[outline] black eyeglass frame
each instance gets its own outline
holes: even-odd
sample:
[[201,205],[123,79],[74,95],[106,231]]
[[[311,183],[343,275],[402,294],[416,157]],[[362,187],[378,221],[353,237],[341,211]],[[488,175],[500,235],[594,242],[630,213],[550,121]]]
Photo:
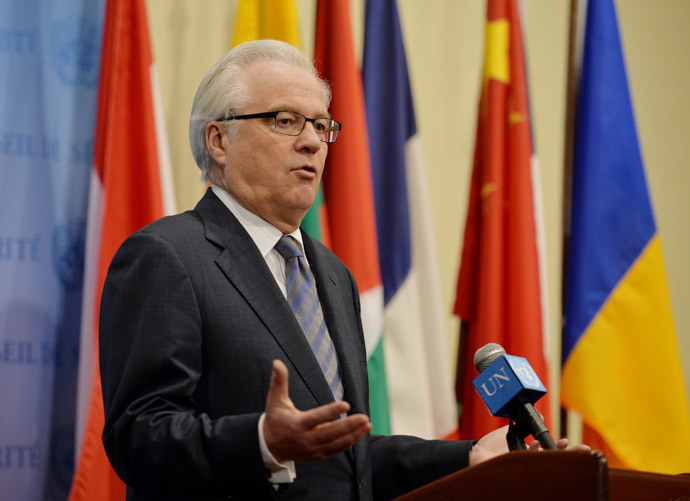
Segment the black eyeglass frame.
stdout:
[[[334,143],[342,128],[342,124],[339,122],[328,117],[309,118],[297,112],[288,110],[277,110],[277,111],[240,115],[225,117],[215,120],[219,122],[235,120],[266,118],[274,118],[274,127],[277,133],[294,137],[299,136],[303,130],[307,122],[311,122],[314,127],[317,120],[329,120],[337,125],[337,129],[335,129],[335,137],[331,142],[326,139],[321,139],[322,142],[329,143]],[[280,113],[289,113],[301,116],[306,120],[297,134],[287,134],[278,130],[277,122],[277,118]],[[333,131],[325,131],[326,137]]]

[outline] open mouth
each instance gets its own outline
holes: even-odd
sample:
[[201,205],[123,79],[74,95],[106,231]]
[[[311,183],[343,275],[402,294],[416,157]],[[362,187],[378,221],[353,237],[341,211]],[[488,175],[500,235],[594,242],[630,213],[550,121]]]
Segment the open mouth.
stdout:
[[316,168],[315,168],[311,166],[301,166],[298,170],[303,171],[314,174],[316,174]]

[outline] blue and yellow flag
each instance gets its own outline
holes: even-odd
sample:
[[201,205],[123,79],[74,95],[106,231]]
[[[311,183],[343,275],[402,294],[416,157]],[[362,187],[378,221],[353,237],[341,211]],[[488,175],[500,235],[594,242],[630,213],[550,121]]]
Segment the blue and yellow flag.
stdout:
[[[562,403],[582,415],[585,429],[584,441],[604,451],[612,465],[664,473],[690,472],[690,414],[677,343],[661,243],[653,214],[638,142],[613,0],[591,0],[588,4],[577,108],[573,178],[571,234],[567,266],[565,311],[566,319],[563,336]],[[669,440],[659,440],[660,431]]]

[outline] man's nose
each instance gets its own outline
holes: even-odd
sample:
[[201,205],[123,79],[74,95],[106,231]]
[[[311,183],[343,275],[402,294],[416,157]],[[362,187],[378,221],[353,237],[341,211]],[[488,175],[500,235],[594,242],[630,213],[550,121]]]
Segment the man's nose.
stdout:
[[301,132],[298,137],[304,142],[306,146],[315,151],[321,148],[322,144],[323,144],[319,136],[316,131],[312,122],[306,122]]

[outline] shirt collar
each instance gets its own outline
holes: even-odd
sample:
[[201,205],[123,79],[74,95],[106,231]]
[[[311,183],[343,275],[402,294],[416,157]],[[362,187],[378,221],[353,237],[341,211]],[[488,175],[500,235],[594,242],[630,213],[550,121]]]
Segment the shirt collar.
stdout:
[[[237,219],[248,233],[258,248],[262,256],[265,258],[284,233],[259,216],[245,208],[233,195],[218,186],[214,184],[211,188],[214,193],[223,203]],[[301,249],[304,250],[300,228],[289,234],[298,241]]]

